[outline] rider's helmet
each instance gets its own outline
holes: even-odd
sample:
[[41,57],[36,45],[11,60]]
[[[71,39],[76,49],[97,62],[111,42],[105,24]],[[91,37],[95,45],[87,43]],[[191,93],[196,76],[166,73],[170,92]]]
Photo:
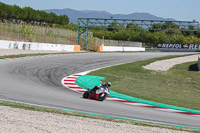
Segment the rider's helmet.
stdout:
[[111,86],[111,82],[106,82],[106,86],[109,87]]

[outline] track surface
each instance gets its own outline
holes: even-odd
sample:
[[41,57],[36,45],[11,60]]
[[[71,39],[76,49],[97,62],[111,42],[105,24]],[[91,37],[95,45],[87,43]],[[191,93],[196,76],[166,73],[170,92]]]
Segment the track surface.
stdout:
[[185,53],[162,53],[158,52],[154,53],[148,52],[139,52],[137,53],[99,53],[83,54],[65,55],[49,56],[29,58],[9,60],[5,61],[0,60],[0,99],[14,100],[27,103],[36,104],[53,107],[74,110],[84,112],[88,112],[98,114],[128,118],[158,122],[168,124],[172,124],[197,128],[200,128],[200,118],[179,114],[168,112],[160,111],[152,109],[142,107],[126,105],[126,104],[110,101],[99,102],[93,100],[83,99],[81,94],[70,90],[62,86],[61,81],[62,78],[69,75],[102,67],[124,63],[131,62],[153,58],[158,57],[169,55],[174,55],[187,54]]

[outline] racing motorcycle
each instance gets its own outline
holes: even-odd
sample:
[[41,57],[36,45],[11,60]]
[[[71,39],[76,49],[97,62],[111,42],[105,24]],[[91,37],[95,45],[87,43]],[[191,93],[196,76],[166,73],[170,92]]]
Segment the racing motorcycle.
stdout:
[[109,90],[106,88],[101,87],[97,86],[94,87],[94,88],[90,90],[89,88],[88,91],[87,91],[83,94],[83,98],[87,98],[96,100],[100,101],[104,101],[107,97],[109,93]]

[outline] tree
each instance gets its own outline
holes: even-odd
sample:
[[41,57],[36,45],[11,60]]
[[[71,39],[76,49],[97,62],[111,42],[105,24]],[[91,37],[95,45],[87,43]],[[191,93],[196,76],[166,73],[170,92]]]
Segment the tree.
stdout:
[[189,30],[195,30],[195,29],[193,25],[189,25],[188,29],[189,27]]
[[142,28],[137,25],[138,24],[133,24],[132,22],[128,24],[127,23],[126,29],[139,29]]
[[47,13],[44,11],[39,11],[40,20],[39,18],[40,25],[41,24],[47,22]]
[[64,26],[65,28],[73,31],[77,31],[78,27],[78,25],[74,24],[70,23],[72,24],[69,24]]
[[68,16],[64,15],[60,15],[59,17],[58,15],[58,24],[65,25],[67,25],[69,23],[69,19]]
[[3,21],[4,19],[9,17],[9,11],[8,13],[9,9],[9,6],[5,4],[0,2],[0,15],[2,16],[0,16],[2,19]]
[[29,7],[20,8],[20,7],[16,5],[10,6],[12,5],[7,5],[1,2],[0,3],[0,17],[2,20],[7,19],[13,19],[22,20],[28,23],[33,22],[40,22],[40,25],[42,22],[46,24],[47,23],[51,25],[55,23],[55,24],[66,25],[69,23],[69,19],[68,16],[64,15],[61,15],[59,16],[54,13],[47,13],[44,11],[35,10]]
[[198,28],[196,34],[196,36],[200,38],[200,28]]
[[23,18],[25,22],[26,21],[28,23],[32,21],[34,21],[34,16],[35,10],[31,9],[33,8],[27,7],[25,7],[23,8],[24,16]]
[[162,25],[160,24],[162,23],[154,23],[150,29],[150,30],[154,31],[155,30],[160,30]]
[[49,13],[48,19],[48,23],[50,23],[51,27],[53,23],[56,23],[56,19],[57,15],[56,14],[51,12],[52,13]]
[[109,24],[107,29],[109,30],[107,31],[112,31],[117,28],[118,23],[116,22],[118,21],[114,21],[110,24]]
[[116,31],[114,32],[113,37],[112,39],[117,40],[128,40],[129,34],[127,31],[128,30],[122,29],[118,31]]
[[176,24],[169,21],[166,21],[165,24],[164,23],[161,27],[161,29],[179,29],[179,26]]

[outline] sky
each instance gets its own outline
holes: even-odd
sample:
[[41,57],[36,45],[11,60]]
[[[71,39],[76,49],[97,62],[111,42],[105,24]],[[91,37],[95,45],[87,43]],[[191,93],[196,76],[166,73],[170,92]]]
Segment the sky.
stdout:
[[5,4],[13,5],[15,4],[21,7],[29,6],[30,7],[37,10],[48,9],[60,9],[69,8],[77,10],[89,10],[106,11],[112,14],[129,14],[138,12],[143,13],[149,13],[158,17],[168,18],[172,18],[181,21],[191,21],[195,20],[199,22],[200,22],[200,0],[0,0],[0,2],[7,3]]

